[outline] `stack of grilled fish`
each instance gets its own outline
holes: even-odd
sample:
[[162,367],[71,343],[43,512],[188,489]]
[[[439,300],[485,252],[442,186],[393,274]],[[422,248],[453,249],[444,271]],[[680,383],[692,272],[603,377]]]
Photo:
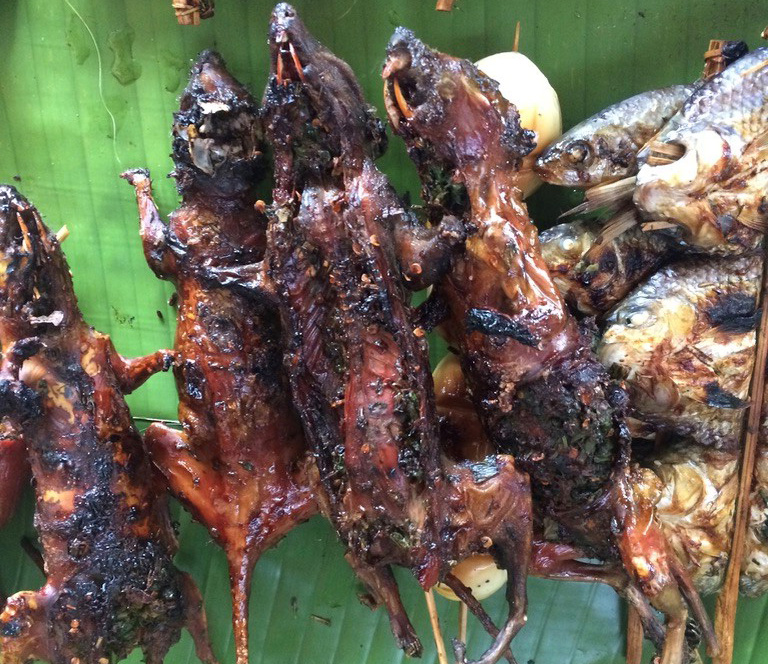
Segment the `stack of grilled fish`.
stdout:
[[[633,98],[584,123],[539,157],[539,173],[551,182],[597,189],[583,209],[606,204],[614,220],[579,220],[537,235],[517,187],[519,164],[536,142],[494,83],[469,62],[434,51],[403,28],[394,32],[383,71],[388,120],[420,170],[426,206],[424,212],[406,207],[374,162],[386,147],[386,133],[348,66],[313,38],[289,5],[279,4],[270,22],[271,73],[261,108],[212,51],[200,55],[173,121],[173,156],[181,206],[163,223],[144,169],[123,174],[136,190],[144,252],[152,271],[177,287],[178,319],[175,349],[127,362],[81,319],[60,245],[32,206],[9,186],[0,190],[0,345],[0,478],[0,520],[9,517],[30,465],[37,497],[36,519],[48,581],[43,590],[11,596],[0,617],[3,664],[20,664],[32,657],[58,663],[113,661],[139,645],[150,662],[160,662],[184,625],[196,636],[200,659],[213,662],[196,589],[170,562],[175,545],[162,495],[167,487],[224,548],[230,570],[237,663],[247,664],[249,579],[258,557],[294,526],[318,512],[330,520],[371,602],[386,608],[397,644],[411,656],[421,652],[421,644],[401,601],[392,566],[408,568],[425,590],[444,582],[475,613],[494,640],[478,662],[511,658],[510,642],[525,623],[527,574],[608,583],[636,607],[665,664],[686,661],[685,625],[692,616],[711,650],[717,647],[698,593],[717,589],[727,558],[741,427],[754,358],[765,192],[761,153],[767,110],[754,98],[768,73],[768,49],[757,49],[706,81]],[[122,397],[150,375],[172,367],[177,381],[181,431],[153,423],[140,441]],[[508,618],[498,628],[452,568],[477,553],[490,554],[507,573]],[[458,355],[468,388],[461,398],[437,408],[425,333],[438,326]],[[768,551],[763,539],[768,445],[758,463],[750,544],[742,583],[746,592],[762,592]],[[273,203],[267,206],[256,195],[268,142],[274,159]],[[432,294],[420,309],[410,307],[410,292],[432,286]],[[455,642],[456,661],[467,662],[464,643]]]

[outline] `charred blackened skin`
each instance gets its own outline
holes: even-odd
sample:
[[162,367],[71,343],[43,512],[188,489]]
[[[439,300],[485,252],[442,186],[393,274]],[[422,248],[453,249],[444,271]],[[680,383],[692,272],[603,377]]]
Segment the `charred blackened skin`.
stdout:
[[[347,550],[347,558],[376,601],[386,606],[397,643],[410,654],[418,654],[422,648],[402,605],[391,565],[409,567],[426,590],[448,573],[451,563],[489,545],[512,579],[508,590],[512,614],[486,658],[493,662],[505,652],[510,639],[524,623],[525,569],[530,547],[530,499],[528,485],[508,456],[490,457],[477,477],[477,468],[444,462],[440,453],[427,348],[422,332],[415,327],[406,287],[436,266],[440,243],[448,250],[464,236],[458,229],[408,232],[415,224],[374,162],[384,146],[384,128],[365,100],[350,68],[314,39],[287,4],[275,8],[270,27],[272,70],[265,97],[264,117],[275,160],[275,192],[264,267],[280,305],[292,393],[322,478],[321,509],[331,520]],[[253,268],[250,283],[241,269],[242,282],[258,288],[258,270]],[[220,271],[236,280],[237,271]]]
[[40,590],[20,592],[9,599],[0,617],[0,645],[4,664],[21,664],[33,658],[57,664],[119,660],[139,646],[150,664],[159,664],[185,625],[192,632],[201,661],[216,662],[208,644],[200,594],[190,578],[176,569],[171,560],[177,546],[162,488],[145,453],[123,397],[157,371],[170,367],[170,353],[163,351],[129,361],[118,355],[109,339],[86,325],[78,308],[68,268],[56,238],[44,225],[37,211],[9,185],[0,188],[0,266],[0,336],[4,352],[0,381],[0,413],[25,444],[35,482],[37,503],[35,522],[41,542],[48,583]]
[[[473,230],[452,272],[440,283],[440,293],[448,302],[451,317],[444,325],[450,343],[457,348],[486,431],[499,449],[514,454],[518,464],[530,474],[535,506],[556,525],[562,540],[606,561],[609,568],[620,559],[629,577],[616,584],[646,615],[650,614],[638,588],[667,616],[668,630],[661,660],[666,664],[681,663],[688,601],[715,649],[714,638],[701,604],[668,548],[629,460],[629,438],[624,422],[625,392],[612,383],[590,349],[591,334],[579,328],[566,309],[543,260],[535,228],[530,221],[516,185],[518,159],[530,146],[530,137],[520,128],[517,110],[498,93],[497,86],[470,63],[430,50],[409,31],[399,28],[391,40],[384,70],[386,106],[393,129],[404,138],[419,169],[426,173],[436,164],[466,187],[468,204],[464,217]],[[468,313],[489,309],[535,334],[539,343],[529,347],[513,336],[506,339],[468,327]],[[558,563],[558,574],[567,575],[564,560]]]
[[193,67],[189,84],[181,99],[181,110],[175,115],[173,157],[182,206],[173,213],[166,227],[152,199],[149,176],[142,170],[124,174],[136,189],[141,219],[141,232],[147,261],[158,276],[175,282],[179,298],[175,367],[182,433],[159,424],[151,424],[144,437],[153,459],[167,479],[172,491],[208,530],[225,551],[230,567],[237,663],[248,664],[248,600],[252,569],[260,554],[317,511],[312,489],[310,458],[282,368],[279,316],[273,307],[213,283],[210,269],[250,264],[263,258],[267,218],[258,209],[255,188],[262,161],[260,127],[256,105],[247,90],[228,73],[219,55],[205,51]]

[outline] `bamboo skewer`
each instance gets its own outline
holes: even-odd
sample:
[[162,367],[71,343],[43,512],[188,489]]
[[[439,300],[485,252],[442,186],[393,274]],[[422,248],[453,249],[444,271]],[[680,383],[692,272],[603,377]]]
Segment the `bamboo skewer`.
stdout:
[[724,44],[724,40],[710,40],[708,50],[704,53],[705,68],[704,66],[703,78],[708,79],[720,72],[724,69],[724,59],[722,55],[722,48]]
[[61,244],[68,238],[70,234],[68,227],[64,224],[56,233],[57,241]]
[[626,660],[627,664],[642,664],[643,639],[644,637],[642,624],[639,614],[633,605],[629,605],[628,610],[626,637]]
[[[458,629],[458,638],[461,642],[466,643],[467,639],[468,606],[463,602],[459,602]],[[457,664],[461,664],[458,661]]]
[[444,642],[439,622],[433,591],[431,588],[425,592],[425,597],[437,652],[439,664],[449,664]]
[[753,480],[755,461],[760,428],[765,384],[766,360],[768,356],[768,263],[766,256],[768,252],[768,241],[764,241],[763,252],[763,270],[760,294],[762,314],[758,330],[756,354],[752,377],[750,405],[747,415],[735,515],[732,541],[727,571],[724,584],[716,603],[715,630],[720,649],[719,653],[713,654],[714,664],[731,664],[733,655],[735,619],[738,599],[740,574],[750,510],[749,496]]
[[513,51],[518,53],[519,48],[520,32],[521,28],[521,24],[519,20],[516,23],[514,39],[513,46]]
[[444,11],[446,12],[451,11],[455,0],[437,0],[436,9],[438,11]]

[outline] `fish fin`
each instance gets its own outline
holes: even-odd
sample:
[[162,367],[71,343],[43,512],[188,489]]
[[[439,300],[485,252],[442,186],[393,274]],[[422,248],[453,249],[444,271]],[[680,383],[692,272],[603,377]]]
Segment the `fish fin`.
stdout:
[[764,233],[768,232],[768,218],[764,217],[748,216],[747,217],[738,219],[740,223],[749,228],[758,232]]
[[662,220],[658,220],[656,221],[645,222],[641,224],[641,229],[645,232],[650,232],[658,230],[664,230],[678,227],[676,223]]
[[595,240],[592,246],[608,244],[633,227],[638,224],[638,220],[635,209],[631,206],[625,206],[610,218],[604,225],[601,232]]
[[758,135],[749,145],[745,151],[762,151],[768,148],[768,130],[766,130]]
[[622,179],[597,185],[585,191],[585,201],[560,215],[560,218],[577,214],[592,212],[601,209],[607,209],[615,212],[622,207],[625,199],[630,199],[635,189],[636,175]]

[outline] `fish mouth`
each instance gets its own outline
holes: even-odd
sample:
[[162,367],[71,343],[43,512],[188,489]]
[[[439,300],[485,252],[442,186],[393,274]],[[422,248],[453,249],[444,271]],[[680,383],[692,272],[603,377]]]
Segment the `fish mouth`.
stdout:
[[300,45],[302,32],[306,32],[301,23],[294,8],[286,3],[280,3],[274,9],[270,23],[270,47],[272,58],[272,73],[278,85],[286,86],[292,83],[299,83],[306,84],[307,80],[305,74],[301,55],[303,50]]

